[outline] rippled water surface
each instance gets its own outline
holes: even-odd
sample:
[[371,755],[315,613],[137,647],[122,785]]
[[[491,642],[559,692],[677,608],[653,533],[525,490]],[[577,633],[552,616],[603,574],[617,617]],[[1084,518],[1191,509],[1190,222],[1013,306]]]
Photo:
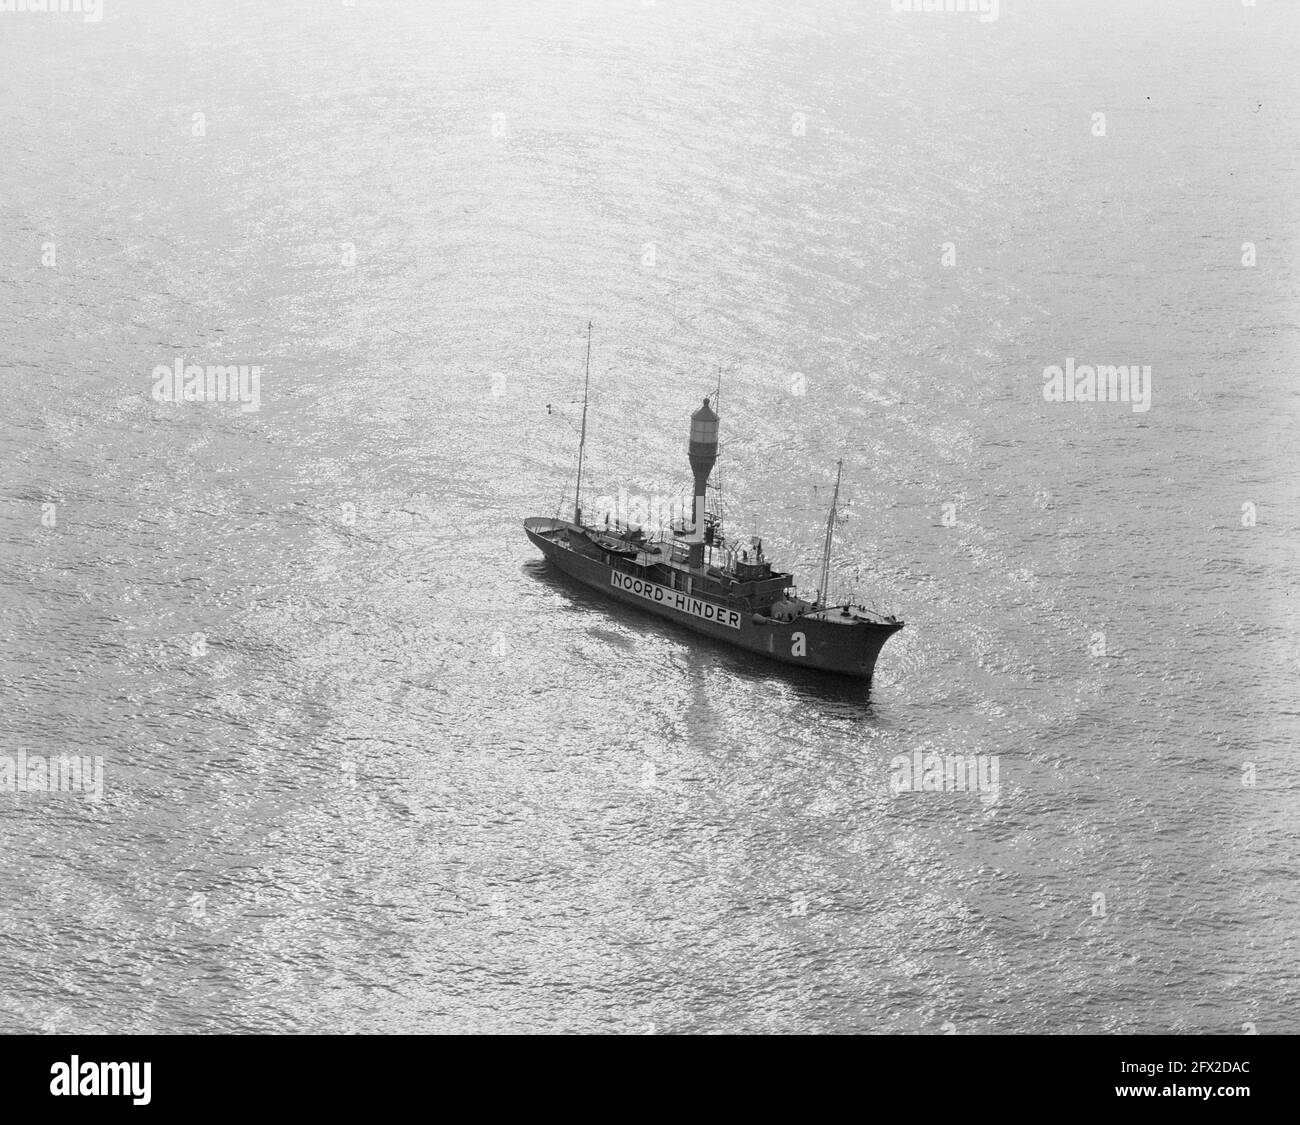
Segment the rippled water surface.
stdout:
[[[99,1031],[1164,1031],[1298,1031],[1297,504],[1296,12],[1284,4],[1003,2],[999,18],[893,13],[888,3],[656,2],[170,4],[105,0],[104,18],[0,13],[0,614],[3,754],[103,756],[104,796],[0,792],[0,1030]],[[520,529],[571,487],[587,320],[594,321],[588,495],[675,496],[687,488],[686,416],[721,377],[726,516],[812,587],[836,458],[852,503],[837,546],[838,588],[905,620],[867,693],[724,649],[612,605],[548,572]],[[1042,369],[1066,361],[1152,366],[1152,408],[1043,401]],[[261,366],[260,409],[152,400],[152,371],[176,361]],[[891,760],[916,751],[997,756],[999,793],[891,793]]]

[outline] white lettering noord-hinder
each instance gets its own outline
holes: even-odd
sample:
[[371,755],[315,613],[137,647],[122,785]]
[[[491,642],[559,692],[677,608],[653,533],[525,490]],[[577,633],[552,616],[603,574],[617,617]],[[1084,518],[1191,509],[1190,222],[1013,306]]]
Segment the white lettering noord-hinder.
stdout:
[[611,584],[616,588],[643,598],[651,602],[669,607],[692,616],[739,630],[741,626],[741,615],[738,611],[725,608],[705,600],[615,571],[611,574]]

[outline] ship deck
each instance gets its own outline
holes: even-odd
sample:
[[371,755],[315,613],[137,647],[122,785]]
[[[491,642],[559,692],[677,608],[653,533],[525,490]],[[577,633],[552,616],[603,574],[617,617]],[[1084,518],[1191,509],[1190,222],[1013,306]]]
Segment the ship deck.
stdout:
[[[898,624],[896,618],[880,614],[861,605],[846,604],[825,606],[787,595],[794,584],[792,574],[771,570],[765,560],[737,565],[738,551],[727,552],[705,543],[704,566],[692,567],[681,556],[682,540],[639,540],[626,531],[601,531],[562,520],[536,517],[525,520],[525,527],[539,537],[623,573],[685,591],[724,607],[762,614],[775,609],[783,620],[816,620],[829,625]],[[720,567],[717,563],[719,554],[724,556]]]

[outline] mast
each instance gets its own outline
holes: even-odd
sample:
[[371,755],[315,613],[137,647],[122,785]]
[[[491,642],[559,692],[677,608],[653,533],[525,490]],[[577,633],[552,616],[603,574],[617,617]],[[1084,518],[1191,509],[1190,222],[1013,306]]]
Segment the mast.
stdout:
[[584,385],[584,393],[577,475],[575,490],[575,523],[581,526],[581,509],[580,500],[582,465],[585,446],[585,433],[587,416],[590,364],[592,325],[589,320],[586,359],[586,373]]
[[706,503],[708,480],[717,459],[719,418],[710,406],[709,399],[705,398],[702,406],[691,415],[690,435],[688,443],[688,458],[694,479],[693,530],[683,539],[689,546],[688,565],[694,568],[704,565],[706,530]]
[[[715,490],[717,497],[717,537],[723,537],[724,502],[723,493],[723,481],[720,457],[714,473],[716,479]],[[722,368],[719,364],[717,375],[717,384],[714,397],[714,411],[719,413]],[[719,454],[721,447],[721,443],[719,443]]]
[[833,536],[837,513],[837,505],[843,464],[842,459],[837,462],[837,477],[827,522],[824,544],[821,578],[820,597],[822,608],[826,607],[829,601],[829,573],[833,541]]

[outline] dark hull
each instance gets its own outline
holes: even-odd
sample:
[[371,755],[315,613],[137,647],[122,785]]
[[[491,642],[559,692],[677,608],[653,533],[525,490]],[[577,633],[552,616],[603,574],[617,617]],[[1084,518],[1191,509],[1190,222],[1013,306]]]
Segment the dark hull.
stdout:
[[[569,549],[538,533],[561,526],[561,522],[547,519],[525,520],[525,529],[530,539],[559,570],[619,603],[662,617],[693,631],[789,665],[870,680],[881,648],[903,623],[858,620],[848,624],[807,615],[788,622],[776,622],[746,611],[736,612],[703,605],[703,612],[717,615],[722,620],[707,620],[700,616],[702,602],[665,591],[664,604],[628,589],[629,576],[623,571]],[[695,607],[695,613],[674,607],[673,601]]]

